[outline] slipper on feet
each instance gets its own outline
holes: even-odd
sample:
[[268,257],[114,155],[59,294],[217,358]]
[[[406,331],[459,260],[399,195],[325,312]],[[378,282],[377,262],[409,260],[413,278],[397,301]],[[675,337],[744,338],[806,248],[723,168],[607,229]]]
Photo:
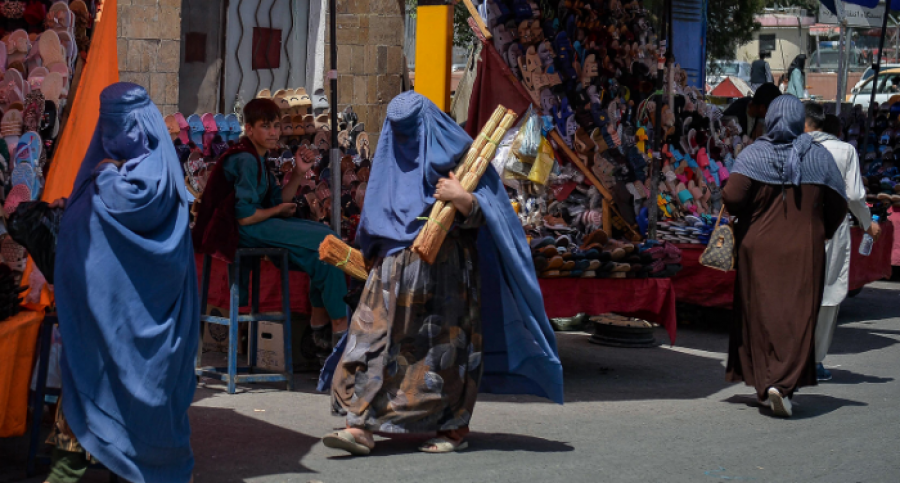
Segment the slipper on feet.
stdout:
[[356,441],[355,437],[348,430],[342,430],[331,433],[322,438],[323,443],[326,447],[343,450],[357,456],[362,456],[369,455],[372,449]]
[[419,447],[419,451],[436,454],[441,453],[449,453],[463,450],[468,448],[468,442],[463,441],[456,443],[446,438],[438,437],[429,440]]

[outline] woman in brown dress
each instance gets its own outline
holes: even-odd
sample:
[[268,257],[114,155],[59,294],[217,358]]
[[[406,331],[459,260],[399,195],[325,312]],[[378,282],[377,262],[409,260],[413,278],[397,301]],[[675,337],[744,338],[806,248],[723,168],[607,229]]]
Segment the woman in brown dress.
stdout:
[[766,134],[742,152],[736,161],[732,175],[723,191],[723,198],[730,214],[738,217],[735,225],[737,274],[734,309],[735,323],[732,329],[727,370],[728,379],[734,382],[743,381],[755,387],[759,401],[772,409],[776,415],[787,417],[792,415],[790,399],[798,387],[817,385],[814,344],[815,327],[824,287],[825,244],[844,220],[847,208],[841,174],[829,152],[804,132],[805,112],[802,103],[794,96],[781,96],[771,104],[766,117]]

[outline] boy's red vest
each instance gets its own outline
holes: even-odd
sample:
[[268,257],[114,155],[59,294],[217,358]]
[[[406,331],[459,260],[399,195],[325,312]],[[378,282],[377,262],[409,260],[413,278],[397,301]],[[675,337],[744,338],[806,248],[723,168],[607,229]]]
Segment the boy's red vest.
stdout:
[[[229,262],[233,261],[239,240],[239,229],[235,209],[236,202],[234,184],[226,178],[224,169],[225,159],[234,154],[245,153],[252,155],[255,160],[259,158],[258,151],[248,138],[242,137],[239,143],[221,155],[213,169],[200,199],[194,202],[199,204],[195,212],[195,223],[192,232],[192,237],[195,253],[208,254]],[[258,174],[257,184],[260,180],[266,166],[261,165]]]

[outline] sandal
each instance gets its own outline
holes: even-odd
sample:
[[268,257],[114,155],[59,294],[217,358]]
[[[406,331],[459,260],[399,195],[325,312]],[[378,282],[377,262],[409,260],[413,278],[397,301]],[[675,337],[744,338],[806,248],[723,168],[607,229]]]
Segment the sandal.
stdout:
[[322,438],[323,444],[327,447],[346,451],[355,456],[365,456],[370,454],[372,449],[356,440],[352,433],[346,430],[342,430],[331,433]]
[[436,454],[439,453],[448,453],[460,451],[468,448],[468,443],[465,441],[456,442],[444,437],[436,437],[427,441],[418,448],[419,451]]

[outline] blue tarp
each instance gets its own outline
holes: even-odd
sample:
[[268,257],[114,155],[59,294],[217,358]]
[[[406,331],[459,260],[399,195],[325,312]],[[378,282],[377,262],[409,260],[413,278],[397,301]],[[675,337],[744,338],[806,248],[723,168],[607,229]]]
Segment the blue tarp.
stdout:
[[672,51],[676,61],[685,71],[688,77],[688,85],[701,89],[705,86],[707,13],[706,12],[708,0],[672,0],[673,17],[672,32]]
[[[868,8],[875,8],[880,4],[879,0],[844,0],[844,3],[859,5]],[[837,13],[834,0],[820,0],[820,3],[833,13],[836,15]],[[900,10],[900,0],[891,0],[890,5],[890,10]]]

